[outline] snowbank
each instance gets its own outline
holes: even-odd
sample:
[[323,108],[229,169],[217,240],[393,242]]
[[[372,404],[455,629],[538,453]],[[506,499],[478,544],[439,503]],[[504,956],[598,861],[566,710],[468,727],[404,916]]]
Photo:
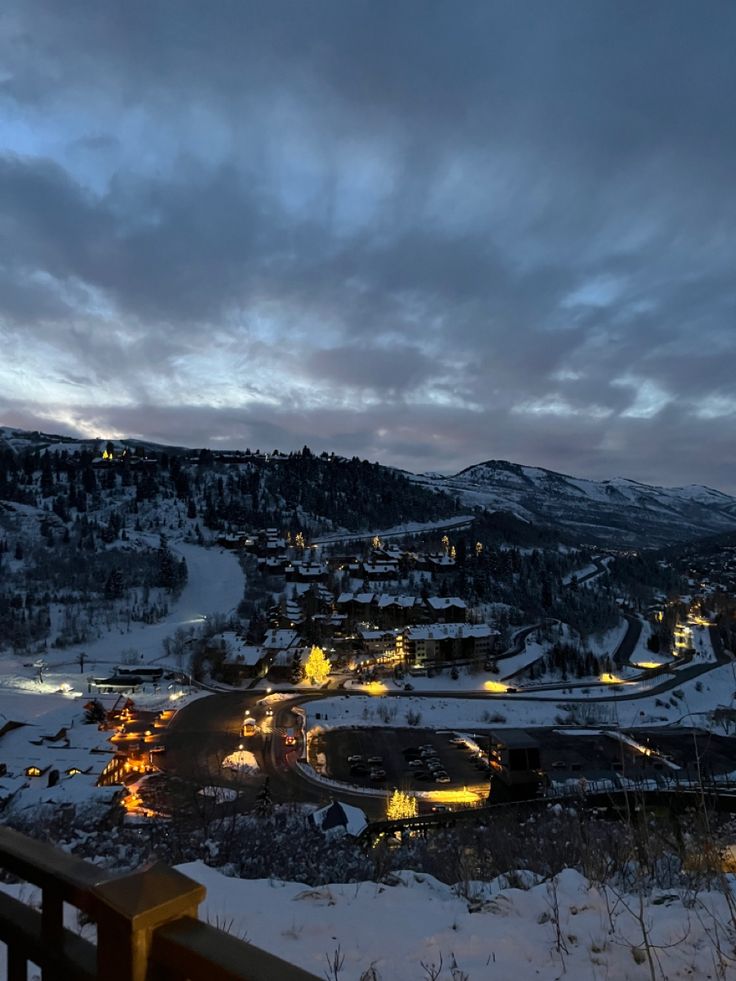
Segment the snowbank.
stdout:
[[[638,920],[639,899],[594,886],[574,870],[565,870],[549,883],[533,884],[532,876],[517,876],[529,889],[507,888],[506,879],[464,883],[462,889],[442,883],[430,875],[407,872],[397,874],[394,885],[365,882],[314,887],[276,880],[243,880],[228,878],[199,862],[179,866],[179,870],[208,888],[201,915],[211,922],[227,921],[235,935],[246,935],[254,943],[320,977],[325,975],[326,959],[339,947],[344,963],[340,977],[357,979],[372,966],[378,981],[413,981],[428,975],[421,965],[444,965],[439,978],[466,977],[473,979],[540,978],[579,981],[608,978],[620,981],[642,981],[650,977],[642,928]],[[645,926],[659,977],[678,978],[733,977],[733,960],[718,974],[714,974],[714,937],[731,920],[724,895],[701,892],[689,907],[674,889],[665,893],[653,893],[644,899]]]

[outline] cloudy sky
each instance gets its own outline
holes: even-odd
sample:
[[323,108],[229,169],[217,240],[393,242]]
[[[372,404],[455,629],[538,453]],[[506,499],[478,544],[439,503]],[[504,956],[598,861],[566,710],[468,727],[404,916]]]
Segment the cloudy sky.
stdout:
[[6,1],[0,9],[0,424],[91,435],[130,435],[190,445],[291,449],[304,444],[419,470],[450,471],[488,458],[503,458],[593,477],[624,476],[665,484],[704,482],[736,493],[736,6],[731,2],[435,0],[222,0]]

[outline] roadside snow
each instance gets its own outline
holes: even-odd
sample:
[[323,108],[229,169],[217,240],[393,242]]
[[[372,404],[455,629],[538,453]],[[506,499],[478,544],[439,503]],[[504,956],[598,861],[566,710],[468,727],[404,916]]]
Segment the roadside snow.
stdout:
[[455,697],[447,689],[434,697],[390,696],[378,691],[372,696],[347,695],[330,697],[319,702],[321,725],[326,728],[373,725],[409,726],[409,718],[419,717],[420,726],[471,730],[485,726],[542,727],[555,725],[572,713],[578,723],[619,725],[625,728],[647,725],[682,723],[713,728],[707,714],[717,707],[733,707],[736,688],[735,665],[725,665],[656,695],[633,697],[662,682],[662,678],[611,685],[590,686],[593,693],[586,695],[582,688],[545,690],[533,695],[527,692],[508,696],[490,693],[485,697]]

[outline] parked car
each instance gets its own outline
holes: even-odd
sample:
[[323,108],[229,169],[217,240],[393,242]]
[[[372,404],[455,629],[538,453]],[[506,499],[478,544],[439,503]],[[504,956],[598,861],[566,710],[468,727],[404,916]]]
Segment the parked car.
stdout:
[[440,771],[434,774],[434,778],[435,782],[439,783],[446,784],[451,782],[449,775],[444,771]]
[[362,763],[356,763],[358,764],[353,764],[350,768],[351,775],[358,776],[363,776],[368,775],[370,771],[370,767],[366,764]]
[[404,686],[404,690],[406,691],[410,691],[414,690],[414,686],[413,685],[409,683],[405,683]]
[[407,762],[409,767],[417,769],[421,769],[424,765],[422,761],[417,759],[412,759]]
[[355,754],[347,757],[347,762],[352,764],[359,763],[363,762],[363,758],[362,755]]
[[378,781],[385,780],[386,776],[386,771],[380,768],[376,768],[371,770],[369,775],[371,780]]
[[370,764],[374,764],[378,765],[383,763],[383,757],[376,755],[367,757],[367,762]]

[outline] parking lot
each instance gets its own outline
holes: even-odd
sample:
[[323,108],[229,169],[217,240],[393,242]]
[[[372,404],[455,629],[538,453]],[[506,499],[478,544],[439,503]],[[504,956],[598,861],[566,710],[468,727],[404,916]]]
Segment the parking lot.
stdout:
[[419,790],[444,789],[448,790],[481,784],[489,779],[487,766],[479,761],[462,741],[451,743],[454,733],[424,729],[396,730],[377,728],[329,730],[313,737],[310,744],[310,762],[330,778],[361,786],[383,789],[398,787]]
[[[310,744],[310,763],[327,777],[356,786],[386,790],[396,787],[425,791],[470,788],[477,790],[490,780],[490,771],[485,761],[489,750],[489,732],[477,733],[473,742],[481,749],[481,757],[450,730],[375,728],[332,730],[316,734]],[[698,735],[671,729],[633,731],[620,740],[593,730],[585,732],[548,728],[527,731],[538,743],[540,751],[540,769],[556,782],[585,777],[589,780],[610,779],[619,774],[635,779],[655,778],[659,780],[692,779],[696,768],[695,756],[699,756],[702,772],[709,776],[736,771],[736,739],[704,733]],[[507,738],[512,730],[498,730],[498,738]]]

